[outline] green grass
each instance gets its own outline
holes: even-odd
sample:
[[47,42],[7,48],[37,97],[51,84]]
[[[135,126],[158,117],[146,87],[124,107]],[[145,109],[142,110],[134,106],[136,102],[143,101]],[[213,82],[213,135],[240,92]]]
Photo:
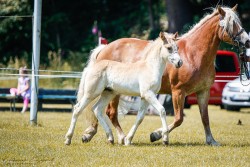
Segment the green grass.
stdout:
[[[170,146],[163,146],[160,141],[154,143],[150,143],[149,138],[149,133],[161,126],[160,119],[158,116],[147,116],[139,128],[133,140],[133,145],[128,147],[117,144],[116,132],[113,130],[116,139],[114,145],[109,145],[106,141],[106,137],[102,128],[99,129],[97,134],[90,143],[82,143],[81,138],[82,132],[85,127],[82,116],[79,118],[71,146],[64,146],[64,136],[68,129],[71,117],[71,113],[43,112],[38,112],[38,126],[34,127],[29,125],[29,113],[21,114],[17,112],[0,112],[0,166],[97,166],[168,166],[245,166],[250,166],[250,109],[246,109],[238,113],[221,110],[215,106],[209,106],[211,129],[215,139],[221,143],[220,147],[206,146],[204,132],[197,106],[194,106],[190,109],[186,109],[184,121],[182,125],[170,133]],[[131,115],[121,118],[120,122],[125,132],[127,133],[135,120],[135,116]],[[173,122],[173,117],[168,116],[168,123]],[[239,119],[242,121],[243,125],[236,125]]]

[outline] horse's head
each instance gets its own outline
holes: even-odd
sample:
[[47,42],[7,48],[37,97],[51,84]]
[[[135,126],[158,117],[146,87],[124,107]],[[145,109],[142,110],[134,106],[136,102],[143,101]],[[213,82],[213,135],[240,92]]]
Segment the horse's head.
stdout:
[[232,9],[230,8],[224,7],[220,7],[219,5],[218,9],[217,9],[220,16],[220,19],[219,24],[221,28],[219,36],[221,40],[230,44],[244,46],[248,48],[250,48],[250,41],[249,37],[247,33],[242,27],[240,20],[236,12],[237,6],[236,4]]
[[170,54],[166,54],[167,58],[169,61],[170,62],[175,65],[176,68],[180,68],[182,66],[183,62],[180,57],[178,53],[178,47],[176,43],[177,42],[175,42],[178,35],[178,33],[172,34],[161,32],[160,31],[159,37],[162,39],[164,47],[168,52]]

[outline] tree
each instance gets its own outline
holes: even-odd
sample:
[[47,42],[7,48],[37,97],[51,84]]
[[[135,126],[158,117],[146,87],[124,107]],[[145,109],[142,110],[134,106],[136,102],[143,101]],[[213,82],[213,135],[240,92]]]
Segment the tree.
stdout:
[[177,30],[178,32],[182,31],[185,24],[192,22],[193,17],[192,6],[191,2],[188,0],[182,1],[184,0],[166,0],[166,11],[168,18],[169,25],[168,30],[168,32],[175,33]]

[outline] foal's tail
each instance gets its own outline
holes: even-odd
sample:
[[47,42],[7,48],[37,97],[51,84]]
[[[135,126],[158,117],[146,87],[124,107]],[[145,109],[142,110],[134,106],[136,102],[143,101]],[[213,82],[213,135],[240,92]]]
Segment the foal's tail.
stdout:
[[[78,103],[83,96],[84,94],[84,92],[85,78],[89,68],[96,62],[98,54],[99,54],[104,47],[106,47],[106,45],[101,45],[92,50],[92,51],[89,58],[87,65],[84,69],[82,75],[78,90],[77,97],[77,98]],[[97,123],[97,120],[92,111],[92,106],[95,104],[96,100],[95,100],[89,104],[85,109],[84,116],[85,119],[88,124],[93,124]]]
[[89,59],[87,63],[87,65],[84,69],[82,75],[79,87],[77,97],[77,101],[81,101],[80,100],[83,96],[84,95],[84,91],[85,77],[89,68],[90,67],[96,62],[98,54],[102,51],[101,50],[107,45],[101,45],[97,47],[93,50],[92,51],[90,55]]

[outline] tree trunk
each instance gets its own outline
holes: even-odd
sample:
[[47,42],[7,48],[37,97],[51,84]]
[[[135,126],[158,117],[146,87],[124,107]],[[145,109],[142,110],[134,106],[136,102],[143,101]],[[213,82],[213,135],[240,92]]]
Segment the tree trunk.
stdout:
[[169,25],[168,30],[168,32],[173,33],[174,33],[177,31],[179,32],[183,30],[183,26],[188,23],[192,22],[192,20],[193,12],[191,2],[188,0],[166,0],[166,11],[168,18]]
[[156,31],[155,30],[154,15],[153,16],[152,5],[151,0],[147,0],[148,4],[149,19],[149,24],[152,31]]

